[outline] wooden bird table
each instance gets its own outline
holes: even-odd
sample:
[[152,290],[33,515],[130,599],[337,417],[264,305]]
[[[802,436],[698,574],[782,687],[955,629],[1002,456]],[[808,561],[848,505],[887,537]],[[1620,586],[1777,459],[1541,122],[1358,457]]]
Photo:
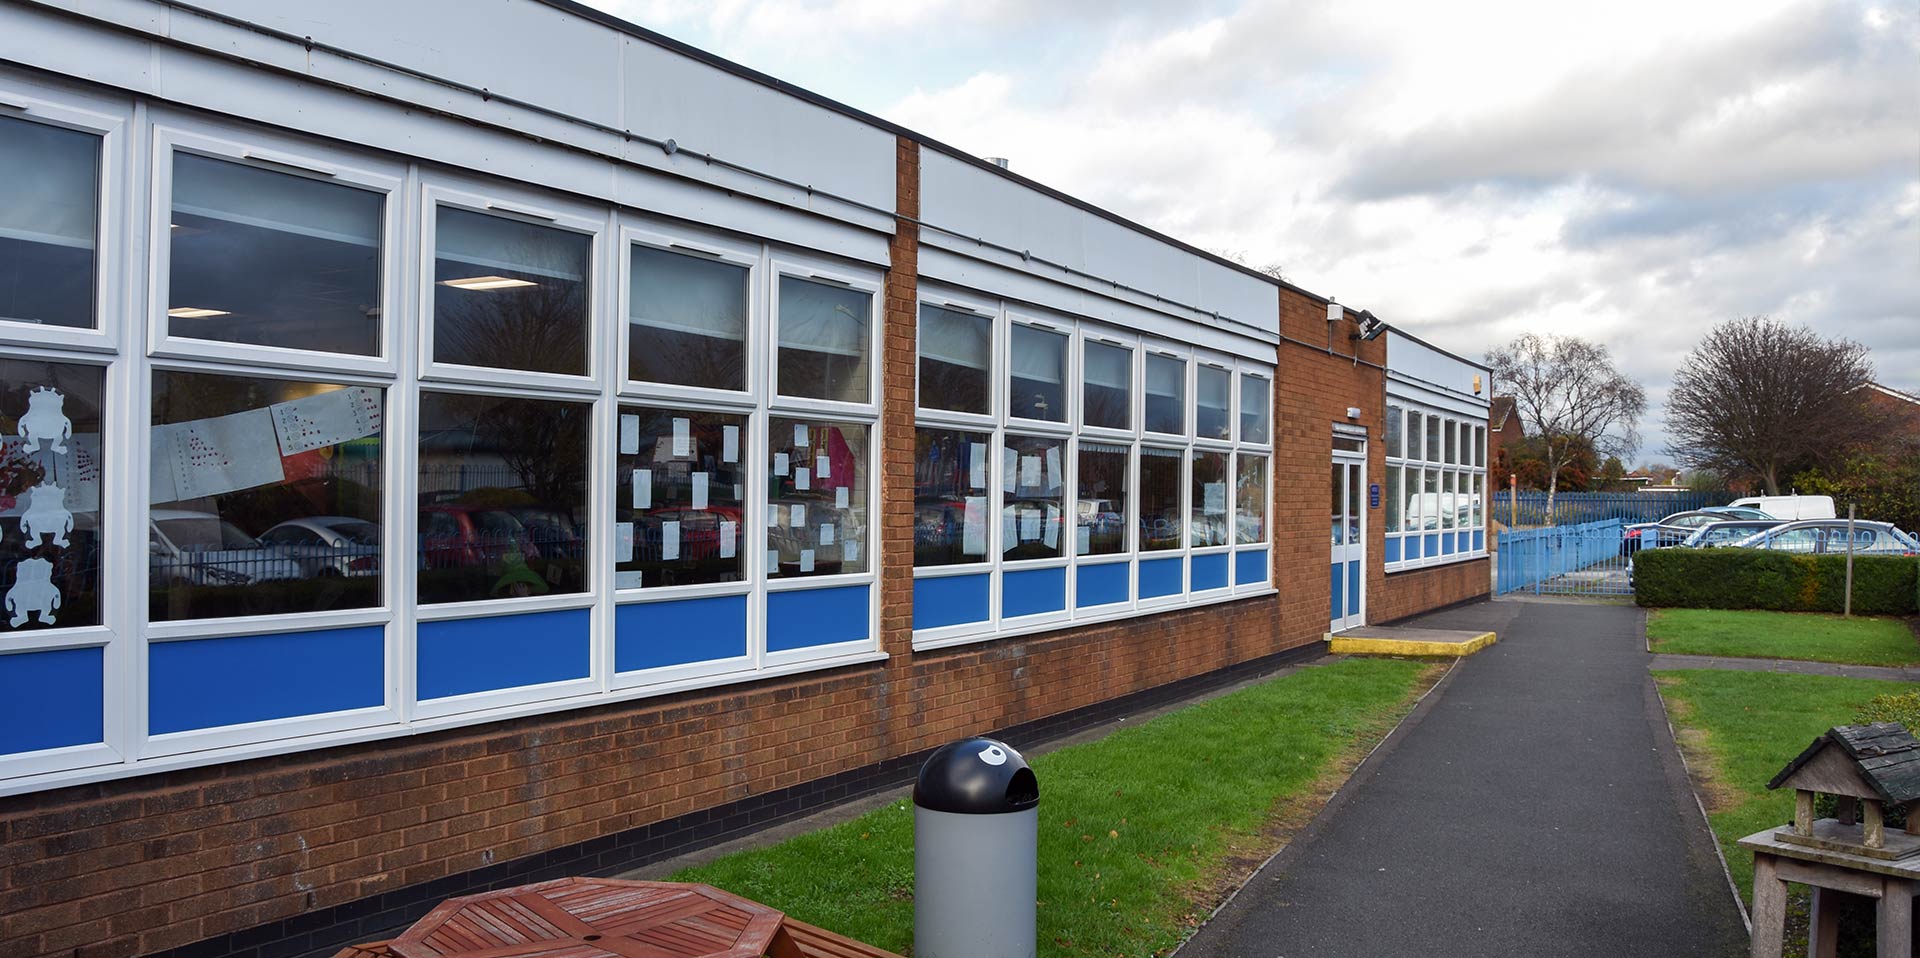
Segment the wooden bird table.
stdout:
[[1788,882],[1800,882],[1814,887],[1816,896],[1815,922],[1809,933],[1809,953],[1817,958],[1831,958],[1835,953],[1838,914],[1830,907],[1820,907],[1825,892],[1844,892],[1876,899],[1876,955],[1904,957],[1913,953],[1914,896],[1920,889],[1920,857],[1891,861],[1828,848],[1817,848],[1782,840],[1773,828],[1740,839],[1737,845],[1754,852],[1751,958],[1782,958]]
[[587,878],[568,878],[447,900],[389,944],[391,952],[404,958],[806,958],[784,927],[782,912],[705,885]]

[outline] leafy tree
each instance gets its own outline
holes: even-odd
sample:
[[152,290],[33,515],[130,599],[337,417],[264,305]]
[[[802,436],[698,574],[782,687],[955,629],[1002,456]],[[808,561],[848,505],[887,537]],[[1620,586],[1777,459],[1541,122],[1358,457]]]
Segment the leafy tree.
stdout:
[[1727,321],[1715,327],[1685,359],[1676,374],[1667,404],[1668,451],[1688,466],[1756,476],[1768,495],[1779,495],[1784,479],[1803,469],[1836,463],[1850,447],[1873,436],[1878,418],[1869,414],[1862,391],[1873,375],[1865,346],[1850,341],[1824,339],[1805,327],[1794,327],[1762,315]]
[[1859,518],[1890,523],[1910,532],[1920,530],[1920,452],[1900,452],[1860,451],[1835,466],[1807,470],[1793,477],[1794,486],[1800,494],[1831,495],[1843,516],[1848,502],[1857,504]]
[[1551,516],[1562,472],[1583,442],[1592,455],[1630,455],[1638,444],[1636,426],[1646,404],[1644,389],[1616,369],[1605,346],[1575,337],[1545,336],[1528,333],[1486,355],[1502,393],[1512,395],[1529,435],[1539,441],[1548,494],[1547,512]]
[[1625,467],[1618,456],[1609,456],[1602,465],[1596,480],[1596,484],[1599,491],[1619,491],[1624,487]]

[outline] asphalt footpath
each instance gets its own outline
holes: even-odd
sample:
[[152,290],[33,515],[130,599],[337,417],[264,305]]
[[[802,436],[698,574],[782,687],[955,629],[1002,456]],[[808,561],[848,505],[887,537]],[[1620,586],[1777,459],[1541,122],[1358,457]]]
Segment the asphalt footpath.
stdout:
[[1306,829],[1178,952],[1178,958],[1376,958],[1414,956],[1546,958],[1550,956],[1738,956],[1747,954],[1747,933],[1673,745],[1649,672],[1642,611],[1630,606],[1572,602],[1502,600],[1447,610],[1406,623],[1423,628],[1496,630],[1498,643],[1464,660]]

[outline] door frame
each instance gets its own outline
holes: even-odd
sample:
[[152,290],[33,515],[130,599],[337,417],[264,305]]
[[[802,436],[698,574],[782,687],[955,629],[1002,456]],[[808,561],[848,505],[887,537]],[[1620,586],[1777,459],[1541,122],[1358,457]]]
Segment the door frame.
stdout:
[[1329,547],[1341,554],[1340,562],[1351,565],[1343,571],[1349,578],[1343,604],[1343,616],[1337,619],[1332,618],[1331,565],[1334,560],[1331,551],[1329,557],[1330,590],[1329,597],[1330,634],[1366,624],[1367,598],[1367,548],[1369,539],[1368,456],[1366,435],[1335,433],[1334,440],[1359,444],[1359,450],[1331,448],[1329,465],[1342,467],[1342,478],[1347,484],[1342,510],[1352,537],[1345,545]]

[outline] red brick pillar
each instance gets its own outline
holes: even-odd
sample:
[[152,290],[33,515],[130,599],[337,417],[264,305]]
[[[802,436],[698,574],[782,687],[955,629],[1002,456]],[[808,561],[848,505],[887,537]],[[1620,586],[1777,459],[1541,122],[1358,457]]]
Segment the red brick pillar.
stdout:
[[916,376],[917,270],[919,199],[919,144],[902,136],[897,140],[896,171],[898,217],[890,250],[890,268],[885,286],[881,415],[883,442],[880,482],[881,636],[883,650],[901,659],[911,656],[914,513],[913,509],[914,401]]

